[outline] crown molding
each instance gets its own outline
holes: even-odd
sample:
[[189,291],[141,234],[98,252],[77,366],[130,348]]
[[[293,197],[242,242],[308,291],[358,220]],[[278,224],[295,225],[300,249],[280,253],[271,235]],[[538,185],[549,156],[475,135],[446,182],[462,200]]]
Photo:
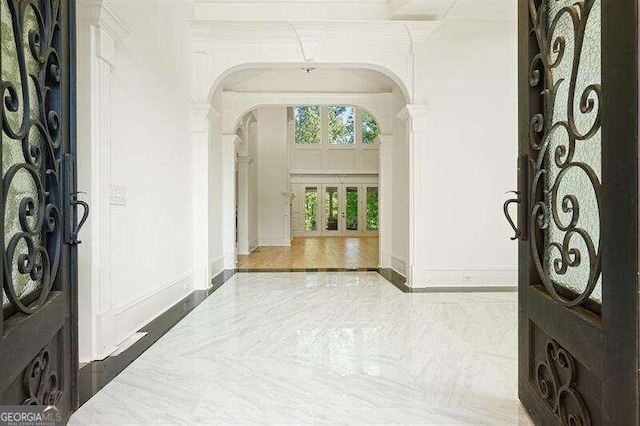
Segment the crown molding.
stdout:
[[103,0],[79,0],[77,7],[78,22],[82,23],[98,25],[110,36],[116,41],[120,40],[132,32],[130,28],[107,6]]

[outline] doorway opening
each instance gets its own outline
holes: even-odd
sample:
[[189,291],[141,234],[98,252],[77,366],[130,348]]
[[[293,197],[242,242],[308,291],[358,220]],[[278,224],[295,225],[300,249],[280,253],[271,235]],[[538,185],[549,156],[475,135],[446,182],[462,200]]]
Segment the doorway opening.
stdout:
[[[237,144],[236,204],[237,268],[244,269],[374,269],[379,267],[380,195],[380,127],[371,113],[364,108],[347,105],[295,105],[255,109],[246,115],[239,133],[241,142]],[[284,190],[278,193],[277,174]],[[278,235],[278,226],[284,222],[282,235]],[[280,147],[284,157],[278,156],[276,145]]]

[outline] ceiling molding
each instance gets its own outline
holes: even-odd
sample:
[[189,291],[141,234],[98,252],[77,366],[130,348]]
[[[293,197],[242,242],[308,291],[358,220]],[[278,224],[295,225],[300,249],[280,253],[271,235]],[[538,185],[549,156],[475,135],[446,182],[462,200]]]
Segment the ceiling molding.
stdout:
[[98,25],[103,29],[116,41],[120,40],[132,32],[129,28],[107,5],[104,0],[79,0],[77,7],[78,22],[88,24]]

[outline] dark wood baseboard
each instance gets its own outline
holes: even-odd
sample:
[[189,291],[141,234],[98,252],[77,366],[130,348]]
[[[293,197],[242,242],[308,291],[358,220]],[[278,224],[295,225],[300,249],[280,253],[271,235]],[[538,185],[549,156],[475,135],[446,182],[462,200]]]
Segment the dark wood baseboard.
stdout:
[[93,361],[85,365],[79,371],[79,400],[80,406],[86,402],[127,367],[187,315],[231,278],[235,274],[235,270],[225,270],[212,279],[210,288],[203,290],[196,290],[187,296],[143,327],[139,331],[147,334],[121,353],[115,356],[110,356],[102,360]]

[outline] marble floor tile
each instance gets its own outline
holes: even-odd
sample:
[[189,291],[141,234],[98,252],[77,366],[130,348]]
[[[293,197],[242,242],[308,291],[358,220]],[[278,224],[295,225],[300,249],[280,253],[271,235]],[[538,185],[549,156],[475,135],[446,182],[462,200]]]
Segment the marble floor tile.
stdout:
[[532,424],[517,399],[517,294],[404,294],[374,272],[354,273],[269,273],[236,275],[173,328],[72,416],[70,425],[250,424],[345,425],[357,424],[494,425]]

